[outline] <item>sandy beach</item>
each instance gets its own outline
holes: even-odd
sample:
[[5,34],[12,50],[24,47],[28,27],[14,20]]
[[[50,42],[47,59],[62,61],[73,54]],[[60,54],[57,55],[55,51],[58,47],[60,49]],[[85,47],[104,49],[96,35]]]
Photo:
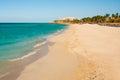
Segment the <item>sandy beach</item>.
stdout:
[[85,24],[81,25],[77,24],[72,24],[74,25],[69,25],[67,29],[62,33],[53,37],[49,38],[49,42],[53,43],[53,44],[48,46],[48,55],[47,53],[44,57],[40,58],[34,62],[26,66],[24,70],[21,73],[17,80],[120,80],[120,35],[120,28],[112,27],[101,26],[96,24]]

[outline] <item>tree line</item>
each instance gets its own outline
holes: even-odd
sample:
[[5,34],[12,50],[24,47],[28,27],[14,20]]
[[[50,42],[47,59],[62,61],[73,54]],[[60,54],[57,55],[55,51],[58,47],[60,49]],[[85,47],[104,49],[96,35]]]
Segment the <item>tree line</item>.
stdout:
[[87,23],[91,24],[95,24],[108,23],[120,23],[120,14],[118,13],[113,14],[109,15],[111,14],[105,14],[104,16],[98,15],[91,17],[85,17],[81,19],[77,19],[69,20],[71,19],[59,20],[55,20],[54,23],[70,23],[77,24],[75,23],[79,24],[77,23],[82,24]]

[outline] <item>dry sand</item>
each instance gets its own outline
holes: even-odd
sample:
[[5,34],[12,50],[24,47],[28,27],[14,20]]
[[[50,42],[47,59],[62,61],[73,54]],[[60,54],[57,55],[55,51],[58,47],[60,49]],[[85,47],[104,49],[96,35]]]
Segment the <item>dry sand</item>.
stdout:
[[107,27],[103,26],[86,24],[82,25],[74,24],[76,25],[70,25],[68,29],[63,33],[59,35],[53,37],[49,39],[50,42],[54,42],[54,45],[50,46],[48,46],[49,48],[48,54],[44,57],[39,59],[26,67],[22,72],[20,76],[19,76],[17,80],[120,80],[120,28],[111,27]]

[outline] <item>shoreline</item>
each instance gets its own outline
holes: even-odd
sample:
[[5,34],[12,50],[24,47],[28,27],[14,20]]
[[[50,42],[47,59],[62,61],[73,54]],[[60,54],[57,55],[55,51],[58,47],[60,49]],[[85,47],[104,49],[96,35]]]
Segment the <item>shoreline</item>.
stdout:
[[[19,76],[26,66],[34,62],[40,58],[45,57],[43,56],[47,55],[48,52],[47,51],[48,47],[46,46],[51,45],[54,43],[47,42],[47,43],[41,46],[40,47],[39,49],[41,50],[38,50],[39,52],[28,57],[20,60],[15,61],[11,61],[13,62],[9,64],[11,65],[9,69],[8,67],[7,70],[5,70],[5,75],[3,75],[0,79],[3,80],[10,80],[8,79],[12,80],[16,80],[18,76]],[[6,71],[7,71],[8,74],[6,74]]]
[[[79,79],[87,80],[85,79],[89,80],[93,79],[100,80],[104,79],[105,80],[116,80],[120,79],[119,74],[120,76],[119,67],[120,66],[119,63],[120,59],[119,55],[120,49],[119,50],[120,45],[120,41],[119,43],[120,38],[119,36],[120,30],[119,28],[111,27],[102,27],[99,25],[95,24],[95,25],[88,24],[80,25],[76,24],[74,25],[70,25],[68,29],[63,33],[53,37],[49,39],[49,41],[54,43],[53,45],[49,46],[48,47],[48,54],[42,58],[40,58],[34,62],[26,66],[24,70],[21,73],[17,80],[42,80],[81,80]],[[117,71],[117,75],[116,73]]]
[[[36,44],[34,47],[37,52],[35,53],[32,52],[27,54],[27,55],[24,56],[19,58],[13,59],[10,60],[5,63],[5,67],[7,67],[3,70],[2,71],[2,72],[0,76],[0,80],[10,80],[8,79],[12,80],[16,80],[18,76],[19,76],[26,66],[32,63],[46,55],[47,55],[48,51],[48,47],[49,45],[53,45],[54,43],[48,41],[49,39],[50,38],[54,36],[58,35],[64,32],[67,28],[67,25],[66,28],[59,30],[56,32],[46,36],[44,37],[48,40],[45,41],[45,44],[44,42]],[[6,66],[9,65],[10,65],[10,67]]]
[[[2,78],[0,78],[2,80],[40,80],[66,80],[76,80],[81,79],[86,80],[86,79],[90,80],[95,78],[97,80],[102,80],[100,79],[109,80],[116,80],[120,79],[119,74],[120,76],[119,70],[119,66],[120,66],[118,61],[120,61],[119,52],[120,43],[118,41],[120,40],[119,36],[120,30],[120,28],[112,27],[103,27],[99,25],[95,24],[69,24],[67,28],[60,32],[56,33],[53,35],[46,37],[48,38],[47,43],[43,44],[45,45],[39,46],[37,47],[38,51],[38,53],[19,61],[15,61],[16,64],[17,65],[11,68],[12,73]],[[105,49],[102,47],[105,46]],[[116,76],[116,72],[118,73]]]

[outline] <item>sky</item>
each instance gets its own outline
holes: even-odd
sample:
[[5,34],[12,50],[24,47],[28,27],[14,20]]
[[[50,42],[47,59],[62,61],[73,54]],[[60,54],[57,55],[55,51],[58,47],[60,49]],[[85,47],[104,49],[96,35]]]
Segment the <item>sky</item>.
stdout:
[[77,17],[75,18],[91,17],[97,15],[103,15],[107,13],[111,14],[114,13],[119,13],[120,15],[120,0],[0,0],[0,22],[52,22],[54,20],[65,17]]

